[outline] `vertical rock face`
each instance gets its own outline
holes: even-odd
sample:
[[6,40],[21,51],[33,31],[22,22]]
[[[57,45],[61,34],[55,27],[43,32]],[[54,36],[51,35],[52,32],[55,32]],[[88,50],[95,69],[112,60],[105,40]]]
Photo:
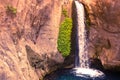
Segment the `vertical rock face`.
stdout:
[[[89,28],[90,28],[89,33],[90,31],[89,36],[89,42],[90,40],[89,49],[90,57],[96,57],[100,59],[105,68],[110,69],[115,69],[120,70],[120,43],[119,45],[120,41],[120,36],[119,38],[120,34],[120,4],[119,5],[120,1],[118,0],[79,0],[84,3],[88,12],[90,20],[91,25],[90,23]],[[88,21],[87,24],[89,23]]]
[[0,0],[0,80],[39,80],[39,78],[42,78],[47,72],[51,71],[57,67],[58,65],[59,64],[63,62],[63,57],[58,53],[57,48],[57,40],[59,25],[61,13],[61,8],[62,0],[11,0],[13,1],[7,0]]

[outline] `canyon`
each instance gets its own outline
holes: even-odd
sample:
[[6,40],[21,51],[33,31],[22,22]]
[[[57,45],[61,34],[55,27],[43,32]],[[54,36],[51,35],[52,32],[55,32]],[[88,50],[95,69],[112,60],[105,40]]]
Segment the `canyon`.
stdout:
[[[63,63],[68,63],[73,64],[74,61],[70,62],[73,58],[69,58],[66,62],[64,61],[66,60],[57,49],[57,42],[60,24],[63,19],[64,21],[64,18],[62,14],[62,10],[63,6],[65,7],[68,13],[69,17],[72,17],[74,13],[70,13],[72,12],[72,7],[74,3],[72,5],[72,0],[11,0],[13,1],[7,0],[0,0],[0,64],[0,80],[42,80],[43,77],[47,74],[59,68],[63,65]],[[96,61],[96,59],[100,60],[103,67],[103,68],[107,70],[120,71],[120,43],[119,45],[120,39],[120,21],[119,23],[120,15],[120,1],[118,0],[105,0],[107,1],[101,0],[78,0],[83,3],[86,9],[86,23],[88,30],[88,47],[89,57],[93,65]]]

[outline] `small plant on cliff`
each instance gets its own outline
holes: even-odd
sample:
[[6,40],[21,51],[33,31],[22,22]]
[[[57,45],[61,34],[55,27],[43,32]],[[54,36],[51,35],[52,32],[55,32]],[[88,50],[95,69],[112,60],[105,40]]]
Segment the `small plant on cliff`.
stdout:
[[17,13],[17,9],[12,6],[7,6],[7,12],[11,14],[16,14]]
[[70,54],[71,48],[71,39],[72,25],[72,19],[70,18],[65,18],[65,19],[62,23],[60,27],[59,35],[58,40],[58,49],[62,54],[64,57],[68,56]]
[[89,18],[87,18],[86,21],[86,26],[90,26],[91,24],[91,22]]
[[67,10],[66,9],[62,9],[62,14],[66,17],[68,17],[67,12]]

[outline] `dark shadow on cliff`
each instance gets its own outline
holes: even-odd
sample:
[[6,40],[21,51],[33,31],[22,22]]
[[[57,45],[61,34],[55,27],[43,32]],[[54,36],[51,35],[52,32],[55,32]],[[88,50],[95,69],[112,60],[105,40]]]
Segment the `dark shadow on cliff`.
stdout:
[[75,64],[77,64],[75,60],[76,57],[77,61],[79,61],[78,55],[79,57],[78,52],[79,52],[78,48],[79,47],[78,44],[77,32],[78,34],[77,25],[77,12],[75,4],[75,2],[73,0],[72,7],[72,15],[73,25],[71,39],[72,40],[71,42],[72,44],[71,45],[72,51],[71,49],[71,54],[75,55],[74,56],[73,60],[74,58],[74,63],[73,63],[75,67]]
[[46,54],[41,54],[41,55],[33,50],[32,49],[30,46],[26,45],[25,47],[26,49],[28,61],[29,61],[30,65],[36,69],[41,69],[45,71],[48,69],[50,69],[50,71],[56,70],[56,68],[60,67],[61,62],[59,62],[59,53],[56,53],[54,56],[54,53],[47,53],[51,55],[51,57],[47,57],[49,56]]

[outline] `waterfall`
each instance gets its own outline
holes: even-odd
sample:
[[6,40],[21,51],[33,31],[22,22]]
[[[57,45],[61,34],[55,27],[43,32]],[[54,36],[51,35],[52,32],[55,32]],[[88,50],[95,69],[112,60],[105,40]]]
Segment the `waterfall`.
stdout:
[[76,57],[75,63],[75,67],[88,68],[89,68],[88,60],[88,56],[87,43],[86,35],[85,24],[85,17],[84,6],[80,3],[77,1],[75,1],[76,8],[77,12],[77,40],[78,44],[77,42],[78,48],[77,53],[76,53],[78,57],[77,59]]
[[75,42],[76,42],[75,45],[76,45],[75,48],[75,56],[76,54],[75,59],[75,68],[72,69],[71,73],[75,74],[75,76],[79,76],[88,78],[88,77],[93,79],[90,80],[95,80],[95,78],[98,79],[96,78],[100,78],[100,80],[103,78],[103,79],[105,78],[105,74],[101,71],[96,69],[90,68],[89,65],[88,58],[89,60],[88,55],[87,41],[88,43],[87,38],[87,37],[86,33],[87,35],[86,31],[87,33],[85,26],[85,13],[83,4],[77,1],[75,1],[76,11],[77,15],[76,13],[76,18],[78,18],[74,21],[76,21],[76,25],[75,29],[77,34],[74,35],[76,35]]
[[98,70],[89,68],[88,58],[89,60],[88,55],[87,40],[86,34],[85,23],[85,17],[84,6],[80,3],[77,1],[75,1],[76,11],[77,15],[76,13],[77,17],[76,16],[77,20],[76,31],[77,33],[75,41],[76,39],[76,50],[75,55],[76,53],[75,60],[75,67],[72,72],[73,74],[74,72],[75,76],[79,76],[86,77],[86,76],[94,79],[91,79],[94,80],[96,78],[100,77],[103,78],[105,77],[105,74],[102,72]]

